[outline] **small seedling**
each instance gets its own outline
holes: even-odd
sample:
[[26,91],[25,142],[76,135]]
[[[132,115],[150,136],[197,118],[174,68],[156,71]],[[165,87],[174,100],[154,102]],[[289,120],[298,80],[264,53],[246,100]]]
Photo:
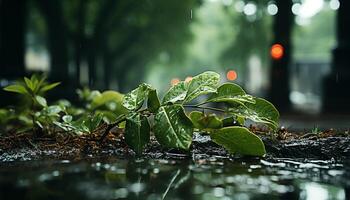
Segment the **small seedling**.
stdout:
[[28,122],[29,122],[31,118],[31,125],[34,126],[36,125],[43,129],[43,122],[51,123],[53,118],[57,117],[59,112],[60,112],[59,108],[55,107],[49,107],[46,100],[44,96],[47,91],[51,90],[60,84],[59,82],[49,84],[46,80],[46,77],[42,76],[32,75],[30,78],[24,77],[24,82],[18,82],[12,85],[10,85],[4,88],[5,92],[6,91],[17,93],[21,95],[26,102],[28,102],[23,110],[24,111],[19,114],[18,118]]

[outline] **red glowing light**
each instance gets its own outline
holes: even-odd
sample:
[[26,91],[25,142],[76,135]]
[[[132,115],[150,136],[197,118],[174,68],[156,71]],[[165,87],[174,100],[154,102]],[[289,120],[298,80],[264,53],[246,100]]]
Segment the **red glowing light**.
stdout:
[[282,45],[280,44],[274,44],[271,48],[270,52],[271,56],[274,60],[278,60],[282,58],[284,53],[284,49]]
[[185,81],[186,83],[191,81],[193,78],[192,76],[187,76],[189,77],[186,77]]
[[173,86],[178,84],[180,81],[181,80],[177,78],[173,78],[171,81],[171,85]]
[[237,78],[237,72],[234,70],[229,70],[226,75],[227,79],[227,80],[232,81],[236,80]]

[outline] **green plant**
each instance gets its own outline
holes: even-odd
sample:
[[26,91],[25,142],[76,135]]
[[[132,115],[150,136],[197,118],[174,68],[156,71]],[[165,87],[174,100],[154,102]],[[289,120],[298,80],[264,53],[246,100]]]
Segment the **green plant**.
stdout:
[[[208,133],[214,142],[224,147],[231,153],[238,153],[243,155],[262,156],[266,153],[264,145],[260,138],[243,126],[246,119],[265,125],[272,130],[276,130],[278,127],[279,113],[273,105],[266,100],[248,95],[240,86],[232,83],[227,83],[219,85],[220,79],[220,75],[214,72],[209,71],[198,75],[188,82],[181,82],[171,87],[160,102],[156,90],[148,84],[142,84],[137,88],[126,94],[123,101],[123,105],[129,112],[120,116],[116,122],[109,127],[110,128],[126,120],[125,131],[125,141],[137,154],[141,154],[145,145],[149,142],[151,129],[160,144],[166,147],[171,148],[189,149],[192,142],[193,133],[196,128],[197,131]],[[186,115],[185,108],[195,110]],[[221,107],[213,107],[208,105],[217,103]],[[199,103],[193,104],[196,100],[202,100]],[[207,115],[206,111],[213,111]],[[148,120],[151,116],[155,120]],[[198,99],[199,96],[206,97]]]
[[59,106],[47,106],[47,100],[43,97],[47,91],[51,90],[60,84],[59,82],[49,84],[44,76],[33,75],[29,78],[25,77],[23,82],[17,82],[4,88],[5,91],[13,92],[22,95],[22,99],[24,99],[24,107],[20,110],[22,110],[16,117],[21,121],[28,126],[37,126],[44,129],[44,124],[48,126],[59,117],[58,114],[61,110]]
[[315,126],[314,124],[314,127],[311,131],[311,133],[315,135],[319,135],[321,132],[316,124]]
[[58,121],[54,121],[53,124],[57,125],[59,127],[63,130],[69,133],[72,133],[80,135],[86,133],[91,133],[98,128],[101,123],[103,118],[103,114],[86,114],[75,120],[72,119],[74,118],[70,115],[66,115],[62,116],[62,122]]
[[43,107],[47,106],[47,104],[46,100],[43,96],[47,91],[51,90],[60,84],[59,82],[49,84],[51,83],[46,82],[46,77],[42,76],[41,77],[37,75],[32,75],[30,79],[26,77],[24,77],[24,82],[18,82],[12,85],[10,85],[4,88],[5,91],[13,92],[18,93],[22,95],[30,101],[32,106],[36,106],[38,105]]
[[126,109],[122,106],[122,102],[124,97],[124,95],[116,91],[108,90],[101,93],[100,91],[96,90],[91,90],[87,88],[83,88],[85,89],[77,90],[77,92],[81,100],[85,105],[85,110],[88,112],[93,112],[97,114],[101,114],[101,115],[106,123],[110,123],[116,120],[120,115],[125,114],[127,113],[127,109]]
[[51,122],[63,130],[69,133],[77,134],[81,134],[90,133],[97,129],[103,120],[107,124],[114,121],[121,115],[127,113],[127,110],[121,105],[124,96],[118,92],[108,90],[101,93],[100,91],[96,90],[91,90],[87,88],[77,90],[80,100],[84,103],[84,108],[74,108],[69,104],[65,101],[60,101],[59,104],[64,105],[65,109],[65,115],[62,116],[61,120],[56,120]]

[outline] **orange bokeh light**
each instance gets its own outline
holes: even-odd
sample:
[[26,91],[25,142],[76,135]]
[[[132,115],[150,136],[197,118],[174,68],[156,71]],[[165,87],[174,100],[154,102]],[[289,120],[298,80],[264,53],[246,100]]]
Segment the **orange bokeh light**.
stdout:
[[171,85],[173,86],[178,84],[180,81],[181,80],[177,78],[173,78],[171,81]]
[[278,60],[282,58],[284,53],[284,49],[282,45],[280,44],[274,44],[271,48],[270,52],[271,56],[274,60]]
[[187,76],[189,77],[186,77],[185,81],[186,83],[191,81],[193,78],[192,76]]
[[229,81],[233,81],[237,79],[237,72],[234,70],[229,70],[226,75],[226,76]]

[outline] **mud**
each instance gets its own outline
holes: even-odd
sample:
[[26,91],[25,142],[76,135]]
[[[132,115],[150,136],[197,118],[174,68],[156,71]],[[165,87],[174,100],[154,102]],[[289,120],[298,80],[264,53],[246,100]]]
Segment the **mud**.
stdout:
[[[99,141],[99,135],[92,135],[86,136],[77,136],[34,138],[30,135],[26,135],[0,138],[0,162],[36,160],[77,160],[110,156],[114,156],[117,158],[127,158],[136,156],[132,150],[128,148],[121,138],[111,134],[102,141]],[[319,137],[290,137],[286,139],[273,139],[267,136],[261,136],[265,144],[267,152],[266,158],[295,158],[330,159],[342,160],[350,158],[350,137],[339,136]],[[187,159],[198,160],[202,159],[207,160],[213,157],[230,158],[234,158],[227,151],[218,145],[211,141],[209,136],[194,134],[193,144],[190,151],[186,151],[175,149],[167,149],[162,147],[152,138],[150,144],[147,145],[142,156],[145,158],[162,159]]]

